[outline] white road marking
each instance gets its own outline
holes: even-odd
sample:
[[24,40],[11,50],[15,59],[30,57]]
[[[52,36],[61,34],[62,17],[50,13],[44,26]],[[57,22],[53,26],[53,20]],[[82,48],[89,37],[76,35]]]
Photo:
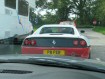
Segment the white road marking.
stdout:
[[96,60],[101,61],[101,59],[100,58],[96,58]]

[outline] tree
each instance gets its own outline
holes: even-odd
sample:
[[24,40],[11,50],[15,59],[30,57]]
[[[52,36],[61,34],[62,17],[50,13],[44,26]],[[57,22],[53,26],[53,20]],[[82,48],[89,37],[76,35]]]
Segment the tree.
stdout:
[[92,16],[91,15],[93,14],[92,11],[94,5],[93,4],[94,0],[72,0],[74,5],[73,12],[73,13],[77,15],[80,22],[80,24],[89,24],[91,19],[92,19]]
[[[68,20],[68,17],[71,12],[71,11],[73,7],[73,5],[71,1],[69,0],[52,0],[52,4],[54,5],[51,5],[55,7],[54,8],[58,10],[57,11],[56,13],[60,21],[61,20]],[[53,7],[52,7],[52,8],[53,8]]]
[[48,9],[49,11],[49,9],[57,11],[56,12],[56,13],[58,20],[67,20],[69,15],[70,12],[71,14],[72,4],[70,0],[53,0],[50,2],[49,2],[46,0],[43,1],[43,0],[42,1],[41,3],[41,0],[37,0],[37,6],[43,9]]
[[105,0],[96,0],[96,1],[95,5],[96,4],[94,13],[95,12],[96,13],[95,16],[101,23],[103,25],[105,25]]
[[88,24],[93,23],[91,21],[94,16],[94,12],[93,11],[94,6],[93,3],[97,0],[52,0],[49,2],[46,0],[37,0],[37,6],[43,9],[52,10],[52,11],[55,10],[57,17],[55,17],[59,20],[57,21],[64,20],[68,20],[69,19],[69,15],[70,13],[74,14],[78,16],[77,19],[79,20],[80,24]]
[[43,22],[46,24],[54,24],[58,23],[58,20],[57,15],[54,15],[49,12],[48,11],[46,15],[44,15],[43,19],[44,17]]

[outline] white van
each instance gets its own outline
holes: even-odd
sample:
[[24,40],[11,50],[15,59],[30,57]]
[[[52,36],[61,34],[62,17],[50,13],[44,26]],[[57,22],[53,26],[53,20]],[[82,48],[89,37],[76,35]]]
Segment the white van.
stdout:
[[35,0],[0,0],[0,43],[2,43],[4,39],[8,39],[12,38],[11,41],[18,40],[18,36],[20,39],[22,35],[22,37],[25,35],[29,34],[33,31],[33,27],[30,21],[29,20],[29,16],[30,10],[31,8],[35,8]]

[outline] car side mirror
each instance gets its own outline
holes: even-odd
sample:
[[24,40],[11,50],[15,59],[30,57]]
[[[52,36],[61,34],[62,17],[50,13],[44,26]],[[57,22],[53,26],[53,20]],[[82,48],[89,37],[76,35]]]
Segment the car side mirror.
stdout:
[[79,31],[82,33],[85,33],[85,31],[83,30]]

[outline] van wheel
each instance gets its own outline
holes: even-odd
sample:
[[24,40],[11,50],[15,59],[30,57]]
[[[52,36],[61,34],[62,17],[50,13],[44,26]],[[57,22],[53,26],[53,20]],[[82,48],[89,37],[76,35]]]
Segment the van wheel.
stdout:
[[91,59],[91,53],[89,53],[89,58],[87,59]]
[[13,41],[14,46],[15,45],[18,44],[18,38],[14,38]]

